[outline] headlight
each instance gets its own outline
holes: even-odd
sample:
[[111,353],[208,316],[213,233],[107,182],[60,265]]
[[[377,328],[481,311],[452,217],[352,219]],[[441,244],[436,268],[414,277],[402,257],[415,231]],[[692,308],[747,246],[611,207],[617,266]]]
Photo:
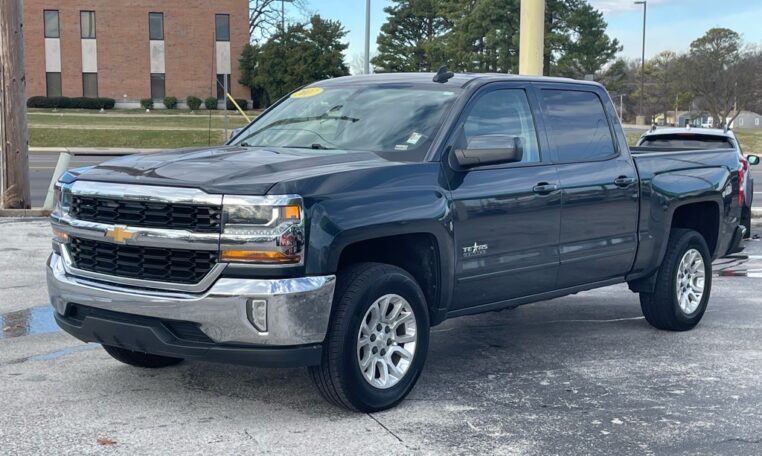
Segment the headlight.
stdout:
[[296,195],[276,196],[233,196],[225,195],[223,199],[223,230],[221,240],[221,261],[260,264],[281,264],[296,265],[303,264],[303,254],[305,239],[304,229],[305,225],[302,199]]
[[71,191],[69,185],[57,182],[54,187],[54,196],[55,206],[53,212],[56,215],[61,216],[66,214],[70,209],[72,197],[71,196]]

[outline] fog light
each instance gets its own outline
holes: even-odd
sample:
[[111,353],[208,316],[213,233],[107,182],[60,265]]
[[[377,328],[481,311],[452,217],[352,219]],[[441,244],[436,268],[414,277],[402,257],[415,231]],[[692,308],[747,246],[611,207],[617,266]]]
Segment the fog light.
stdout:
[[267,332],[267,301],[262,299],[249,299],[247,303],[247,317],[254,327],[260,332]]

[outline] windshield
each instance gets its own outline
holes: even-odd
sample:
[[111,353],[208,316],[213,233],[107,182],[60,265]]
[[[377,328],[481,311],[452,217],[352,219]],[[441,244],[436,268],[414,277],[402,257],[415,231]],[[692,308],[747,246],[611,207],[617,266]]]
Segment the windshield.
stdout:
[[234,139],[230,144],[254,147],[276,147],[327,150],[335,149],[342,150],[385,152],[427,151],[442,121],[442,117],[457,96],[457,89],[407,85],[363,85],[359,86],[323,87],[309,87],[296,92],[251,124]]
[[681,133],[679,134],[670,134],[647,136],[643,138],[639,145],[645,147],[674,148],[699,149],[733,148],[732,142],[727,138],[722,136]]

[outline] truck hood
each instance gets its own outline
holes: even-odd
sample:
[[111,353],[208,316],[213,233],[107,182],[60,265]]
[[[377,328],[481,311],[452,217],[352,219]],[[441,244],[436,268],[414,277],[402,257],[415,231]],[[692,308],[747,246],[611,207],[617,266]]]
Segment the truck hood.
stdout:
[[200,188],[209,193],[263,195],[277,183],[353,170],[391,165],[397,163],[384,159],[375,153],[332,150],[310,150],[274,148],[257,148],[233,146],[221,146],[210,148],[199,148],[131,155],[109,160],[93,167],[71,172],[80,180],[118,183]]

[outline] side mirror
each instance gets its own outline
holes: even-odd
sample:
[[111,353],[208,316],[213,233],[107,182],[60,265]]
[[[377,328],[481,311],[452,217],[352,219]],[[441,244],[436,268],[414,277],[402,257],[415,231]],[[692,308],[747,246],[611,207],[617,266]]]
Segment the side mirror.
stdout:
[[746,159],[747,159],[748,164],[754,166],[754,165],[758,165],[760,162],[760,157],[756,155],[747,155]]
[[463,149],[455,149],[453,157],[459,166],[463,168],[508,163],[520,162],[523,157],[523,149],[521,143],[521,138],[509,135],[483,135],[479,136],[475,136],[469,139],[467,148]]

